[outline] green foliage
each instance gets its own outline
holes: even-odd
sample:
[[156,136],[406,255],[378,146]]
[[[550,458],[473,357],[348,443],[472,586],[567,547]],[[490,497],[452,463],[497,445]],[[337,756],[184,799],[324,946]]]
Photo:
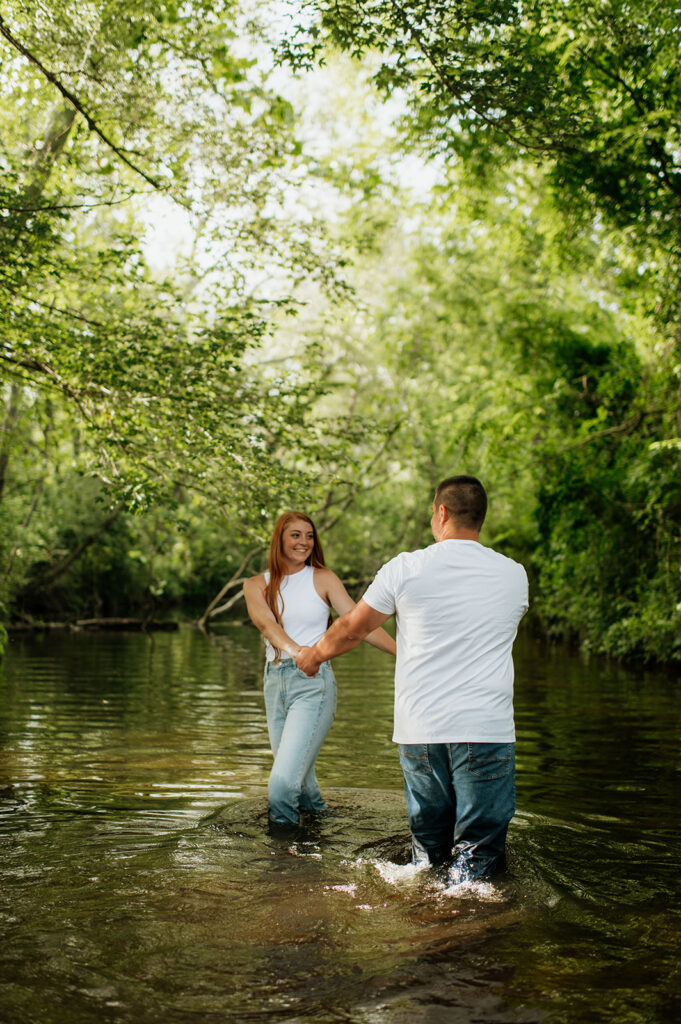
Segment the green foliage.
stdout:
[[624,286],[609,238],[585,232],[564,252],[562,226],[543,177],[519,164],[507,176],[498,172],[493,193],[450,168],[447,182],[429,204],[420,196],[408,204],[400,191],[392,204],[379,194],[348,215],[348,244],[356,245],[353,303],[336,325],[323,319],[317,328],[324,360],[341,385],[343,401],[359,414],[368,408],[384,423],[385,453],[353,500],[350,513],[335,524],[329,552],[345,578],[363,581],[394,551],[429,543],[429,504],[436,481],[454,471],[481,475],[490,492],[490,512],[483,539],[526,564],[532,577],[533,622],[552,637],[577,641],[592,651],[664,660],[680,657],[675,632],[680,598],[678,450],[664,441],[678,408],[677,375],[656,359],[656,335],[636,311],[648,282],[631,279]]
[[[297,105],[268,84],[269,53],[249,13],[233,3],[114,5],[101,0],[81,6],[9,4],[0,26],[7,49],[1,80],[14,105],[0,113],[0,365],[0,603],[8,616],[87,616],[187,608],[198,613],[253,551],[252,571],[259,569],[274,517],[285,507],[305,507],[317,520],[330,563],[358,594],[381,562],[397,551],[429,543],[429,505],[437,479],[461,470],[481,476],[491,495],[484,540],[526,564],[531,574],[534,622],[549,635],[620,657],[681,660],[681,502],[677,268],[679,251],[678,82],[670,56],[679,40],[675,13],[641,4],[436,3],[304,4],[283,52],[301,68],[339,45],[369,63],[335,62],[324,98],[315,80],[300,85],[317,121],[300,124]],[[191,247],[155,263],[145,233],[151,203],[154,221],[180,213]],[[360,82],[371,75],[391,103],[382,113]],[[435,158],[438,173],[413,161],[404,146]]]
[[[402,92],[410,108],[403,125],[403,145],[440,160],[449,170],[442,204],[451,203],[455,232],[432,228],[435,240],[407,288],[396,293],[385,322],[409,305],[408,322],[398,321],[393,346],[403,354],[402,372],[428,395],[426,423],[415,431],[414,451],[435,470],[438,451],[501,487],[511,520],[493,528],[532,564],[537,617],[552,635],[579,639],[589,649],[647,658],[678,659],[679,571],[679,324],[678,273],[681,248],[681,174],[678,129],[681,99],[676,63],[681,26],[678,11],[645,2],[555,3],[382,2],[358,6],[310,0],[282,43],[282,56],[298,68],[310,68],[335,48],[373,61],[375,83],[388,98]],[[541,166],[547,191],[529,194],[513,180],[532,164]],[[489,250],[486,239],[496,237],[508,260]],[[445,282],[455,281],[462,303],[448,295]],[[447,367],[450,354],[457,360],[458,377]],[[409,410],[410,423],[421,423],[423,414]],[[468,175],[463,203],[461,165]],[[439,270],[446,252],[450,265]]]
[[681,14],[668,5],[616,0],[521,3],[497,0],[482,4],[475,0],[406,0],[399,4],[381,0],[363,6],[310,0],[301,6],[310,13],[306,22],[296,22],[282,46],[282,53],[297,66],[310,66],[330,44],[357,56],[373,51],[381,55],[375,83],[388,94],[399,88],[408,91],[416,137],[427,150],[465,156],[483,175],[488,161],[516,159],[518,152],[548,160],[561,203],[567,204],[580,197],[620,227],[632,227],[642,243],[650,233],[679,249],[681,169],[678,165],[678,129],[681,100],[676,63],[681,27]]
[[[62,397],[88,438],[92,469],[134,506],[142,506],[182,485],[222,492],[247,486],[260,473],[263,450],[270,450],[272,482],[286,478],[290,467],[276,468],[276,452],[285,442],[287,416],[298,430],[311,394],[309,381],[280,381],[278,411],[266,422],[251,411],[267,404],[263,381],[243,371],[244,353],[260,345],[267,330],[267,316],[283,299],[270,294],[258,302],[248,295],[256,271],[334,279],[334,261],[325,251],[317,225],[284,227],[271,212],[289,190],[287,179],[301,158],[289,103],[269,87],[256,61],[238,56],[239,38],[251,31],[240,8],[231,2],[183,7],[171,4],[8,5],[0,25],[8,59],[3,63],[4,93],[13,103],[0,118],[4,157],[0,170],[0,314],[4,326],[0,362],[15,385]],[[152,191],[164,196],[166,216],[183,210],[195,245],[192,258],[165,275],[150,265],[143,218]]]

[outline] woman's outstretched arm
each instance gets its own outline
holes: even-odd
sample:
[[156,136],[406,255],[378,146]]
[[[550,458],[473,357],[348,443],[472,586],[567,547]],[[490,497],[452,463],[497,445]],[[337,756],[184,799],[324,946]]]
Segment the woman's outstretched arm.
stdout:
[[291,639],[276,620],[272,611],[265,598],[265,583],[264,574],[248,579],[244,584],[243,590],[249,616],[256,627],[265,638],[276,648],[295,658],[301,647]]

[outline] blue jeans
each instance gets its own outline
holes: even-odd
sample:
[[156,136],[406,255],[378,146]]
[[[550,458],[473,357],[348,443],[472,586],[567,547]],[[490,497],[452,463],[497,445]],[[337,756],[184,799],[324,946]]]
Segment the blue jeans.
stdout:
[[334,719],[336,707],[336,682],[330,663],[323,662],[316,677],[310,678],[297,668],[293,659],[285,659],[278,663],[268,662],[265,669],[264,693],[270,742],[274,756],[274,763],[268,784],[268,808],[270,819],[278,823],[298,823],[300,811],[317,812],[329,809],[322,797],[315,773],[315,761]]
[[454,881],[489,878],[503,866],[507,828],[515,811],[515,745],[486,743],[444,743],[440,744],[399,744],[399,752],[404,778],[407,809],[412,836],[413,863],[436,865],[451,861],[450,878]]

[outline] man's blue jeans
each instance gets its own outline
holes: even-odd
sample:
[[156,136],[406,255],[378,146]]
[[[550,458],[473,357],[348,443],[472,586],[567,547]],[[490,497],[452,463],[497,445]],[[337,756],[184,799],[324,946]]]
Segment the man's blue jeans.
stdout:
[[407,809],[412,836],[413,863],[438,865],[451,861],[450,876],[453,881],[489,878],[503,866],[506,832],[515,811],[515,744],[446,743],[442,744],[399,744],[399,752],[404,778]]
[[298,823],[300,811],[317,812],[329,809],[322,797],[315,773],[315,761],[333,721],[336,708],[336,681],[329,662],[323,662],[316,677],[309,677],[299,670],[292,659],[285,659],[278,663],[268,662],[265,669],[264,692],[270,742],[275,759],[268,785],[268,807],[270,819],[278,823]]

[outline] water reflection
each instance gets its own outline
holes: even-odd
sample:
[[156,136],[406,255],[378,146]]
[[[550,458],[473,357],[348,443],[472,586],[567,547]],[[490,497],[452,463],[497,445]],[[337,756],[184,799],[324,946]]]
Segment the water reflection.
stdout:
[[12,642],[4,672],[0,708],[0,914],[5,940],[0,950],[0,1021],[63,1022],[315,1021],[366,1024],[575,1021],[674,1024],[681,1018],[679,973],[678,682],[661,673],[642,673],[591,663],[522,640],[517,658],[518,812],[509,831],[509,872],[492,885],[451,888],[433,872],[415,873],[409,865],[409,837],[391,728],[392,687],[387,660],[367,647],[338,661],[339,715],[318,762],[318,773],[333,813],[288,834],[273,834],[266,819],[266,785],[271,761],[261,693],[262,652],[254,630],[232,627],[211,640],[192,630],[158,635],[44,636]]

